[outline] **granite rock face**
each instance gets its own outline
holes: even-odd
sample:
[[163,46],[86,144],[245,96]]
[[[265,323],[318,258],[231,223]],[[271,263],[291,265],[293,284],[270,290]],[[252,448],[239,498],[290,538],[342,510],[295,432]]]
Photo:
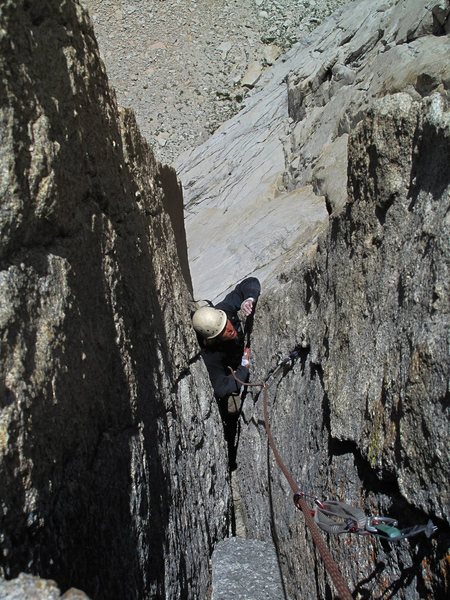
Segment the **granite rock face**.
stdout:
[[[448,388],[449,282],[450,104],[449,2],[361,1],[335,13],[261,78],[243,110],[202,146],[180,157],[177,164],[185,192],[187,236],[195,296],[215,299],[246,275],[260,276],[263,288],[253,333],[253,381],[262,381],[293,348],[299,348],[300,356],[276,378],[271,387],[271,421],[281,455],[305,491],[323,498],[338,499],[363,509],[367,515],[385,515],[398,519],[400,528],[432,522],[440,529],[431,539],[423,535],[392,545],[373,537],[333,536],[326,540],[356,598],[402,597],[410,600],[447,597],[449,586],[449,417]],[[260,396],[252,392],[245,400],[239,442],[237,475],[248,537],[276,543],[287,596],[300,599],[329,598],[335,593],[292,499],[292,493],[267,448]]]
[[[227,532],[230,497],[226,453],[219,416],[189,322],[189,270],[182,270],[183,239],[181,196],[175,173],[155,161],[130,112],[119,110],[105,73],[87,14],[76,1],[5,1],[0,9],[1,227],[0,264],[0,516],[1,574],[9,580],[22,571],[56,581],[61,590],[74,586],[97,598],[168,597],[206,597],[210,579],[208,560],[214,541]],[[169,205],[178,240],[165,205]]]
[[145,0],[82,0],[92,18],[101,53],[106,65],[109,78],[117,93],[119,104],[133,108],[140,130],[150,143],[157,157],[170,164],[183,151],[204,142],[217,127],[239,111],[247,93],[246,85],[251,86],[259,73],[271,64],[301,36],[315,27],[337,8],[349,0],[283,0],[279,2],[271,0],[198,0],[149,1]]
[[[261,277],[263,288],[252,339],[254,382],[265,377],[292,348],[300,355],[277,376],[270,389],[270,420],[282,457],[306,493],[347,501],[370,513],[397,517],[401,527],[433,521],[440,529],[431,539],[421,536],[394,546],[372,537],[332,536],[327,542],[356,598],[445,598],[448,592],[449,496],[448,423],[449,224],[450,158],[448,1],[364,0],[336,13],[261,77],[244,110],[202,146],[178,162],[186,195],[187,230],[195,296],[215,299],[248,273]],[[25,585],[45,587],[50,598],[72,585],[94,598],[208,598],[211,575],[208,561],[216,542],[227,534],[231,500],[222,427],[189,320],[190,279],[181,220],[180,187],[173,171],[156,163],[130,112],[119,110],[106,78],[88,18],[77,2],[5,1],[0,12],[1,183],[0,312],[1,351],[0,422],[1,575],[16,582],[0,580],[0,593]],[[331,598],[334,593],[286,483],[268,451],[259,395],[248,393],[242,413],[236,475],[248,537],[275,544],[286,598]],[[23,571],[46,578],[44,583],[16,577]]]
[[256,540],[247,540],[236,537],[232,537],[218,543],[212,557],[212,595],[211,600],[279,600],[285,595],[278,565],[278,558],[272,543]]
[[218,299],[243,276],[253,273],[270,285],[283,270],[295,264],[299,253],[327,224],[329,215],[343,206],[347,197],[347,141],[349,135],[375,100],[389,93],[406,91],[417,100],[440,86],[448,90],[450,76],[448,22],[448,2],[419,0],[363,0],[341,8],[297,44],[262,77],[241,112],[227,122],[204,144],[181,155],[174,164],[184,190],[189,257],[196,298]]
[[[329,228],[291,271],[259,303],[254,346],[261,378],[295,347],[300,347],[300,356],[271,386],[271,422],[281,455],[304,491],[322,498],[337,499],[364,509],[367,514],[396,517],[401,527],[427,523],[430,518],[440,529],[430,541],[424,535],[392,546],[371,537],[330,537],[329,544],[351,589],[366,597],[381,597],[384,592],[410,599],[445,597],[448,583],[446,556],[449,541],[448,372],[450,225],[448,218],[449,201],[450,117],[447,101],[439,92],[418,102],[403,92],[377,101],[349,138],[349,201],[341,212],[331,218]],[[267,442],[262,424],[261,399],[255,398],[256,403],[247,402],[243,413],[246,425],[238,455],[240,490],[246,508],[248,536],[265,539],[276,538],[288,592],[295,598],[327,597],[327,584],[300,513],[293,508],[290,489],[272,458],[267,459]]]

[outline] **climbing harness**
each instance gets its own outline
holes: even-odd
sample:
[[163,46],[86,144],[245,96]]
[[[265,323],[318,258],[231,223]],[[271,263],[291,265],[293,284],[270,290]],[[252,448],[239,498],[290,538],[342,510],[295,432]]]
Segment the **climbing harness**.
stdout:
[[[230,369],[237,382],[248,387],[262,387],[264,423],[269,444],[277,464],[288,482],[293,493],[293,498],[296,508],[302,511],[305,521],[309,528],[314,542],[321,556],[325,566],[342,600],[352,600],[352,595],[340,572],[339,568],[333,558],[320,533],[319,528],[329,534],[337,534],[352,533],[360,535],[373,535],[390,542],[396,542],[423,533],[429,538],[437,529],[430,519],[426,525],[418,525],[402,529],[397,528],[398,522],[394,519],[382,516],[366,516],[363,510],[336,500],[321,500],[302,491],[294,478],[284,463],[279,452],[271,430],[268,411],[269,395],[269,387],[279,371],[301,355],[301,348],[298,346],[287,355],[269,375],[263,383],[252,383],[244,382],[237,378],[234,371]],[[306,503],[305,497],[314,498],[315,509],[311,509]]]

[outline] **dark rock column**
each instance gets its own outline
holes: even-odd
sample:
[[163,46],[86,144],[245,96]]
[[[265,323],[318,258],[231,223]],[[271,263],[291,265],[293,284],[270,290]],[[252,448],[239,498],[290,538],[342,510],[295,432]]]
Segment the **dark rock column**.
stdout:
[[214,541],[226,533],[229,498],[226,452],[220,422],[204,367],[198,358],[187,306],[190,298],[180,265],[172,226],[164,202],[182,203],[177,185],[168,189],[146,141],[140,136],[132,113],[118,109],[99,57],[89,18],[77,2],[3,2],[0,20],[1,183],[0,312],[1,351],[0,378],[0,515],[1,571],[8,579],[23,571],[56,580],[61,589],[74,585],[95,598],[165,597],[170,598],[205,597],[210,579],[208,560]]

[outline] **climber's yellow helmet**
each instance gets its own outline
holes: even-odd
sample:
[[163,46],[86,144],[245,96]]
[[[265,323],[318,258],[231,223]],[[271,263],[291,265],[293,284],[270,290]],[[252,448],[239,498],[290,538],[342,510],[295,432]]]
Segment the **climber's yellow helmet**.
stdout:
[[196,332],[206,339],[211,339],[217,337],[225,328],[227,321],[227,316],[224,311],[207,306],[198,309],[194,314],[192,318],[193,326]]

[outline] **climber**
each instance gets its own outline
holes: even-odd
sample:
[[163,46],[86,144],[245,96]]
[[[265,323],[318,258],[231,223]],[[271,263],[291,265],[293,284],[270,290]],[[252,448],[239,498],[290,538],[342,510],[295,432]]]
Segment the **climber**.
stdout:
[[199,342],[202,348],[201,354],[207,368],[216,398],[222,400],[233,394],[239,393],[240,386],[229,370],[230,366],[235,371],[236,377],[242,381],[246,381],[249,374],[249,365],[250,349],[244,346],[244,335],[238,315],[240,309],[246,318],[251,316],[260,293],[261,289],[258,279],[250,277],[238,284],[233,291],[227,294],[225,298],[214,307],[208,306],[197,309],[192,318],[193,326],[198,335]]

